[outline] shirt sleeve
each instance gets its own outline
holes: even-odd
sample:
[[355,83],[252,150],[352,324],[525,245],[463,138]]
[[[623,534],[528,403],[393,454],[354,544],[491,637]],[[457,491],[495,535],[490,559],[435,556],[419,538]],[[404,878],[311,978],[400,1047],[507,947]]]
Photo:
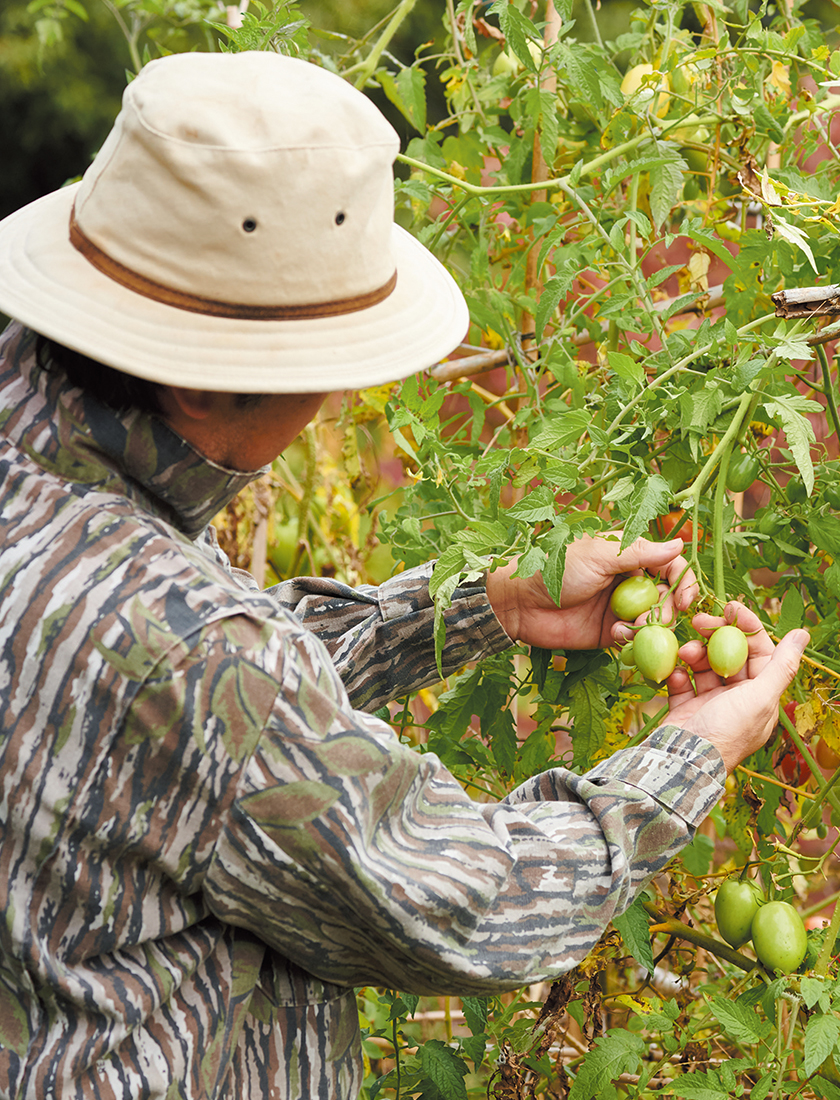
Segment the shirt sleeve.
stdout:
[[[283,609],[290,612],[325,645],[354,706],[370,712],[397,697],[440,680],[434,649],[434,605],[428,589],[433,562],[404,572],[378,586],[365,585],[355,588],[328,578],[296,578],[265,591]],[[508,648],[512,643],[492,610],[483,583],[457,588],[445,616],[446,631],[442,662],[444,676],[467,664]]]
[[491,993],[559,975],[584,959],[612,917],[626,909],[638,891],[686,844],[723,790],[725,770],[717,749],[680,729],[665,726],[637,748],[623,750],[582,777],[558,768],[524,783],[500,804],[474,803],[433,754],[420,754],[401,744],[387,725],[354,709],[316,639],[302,631],[285,652],[279,692],[261,738],[242,772],[234,802],[219,833],[203,887],[210,909],[223,920],[247,928],[317,977],[339,984],[383,984],[418,993]]

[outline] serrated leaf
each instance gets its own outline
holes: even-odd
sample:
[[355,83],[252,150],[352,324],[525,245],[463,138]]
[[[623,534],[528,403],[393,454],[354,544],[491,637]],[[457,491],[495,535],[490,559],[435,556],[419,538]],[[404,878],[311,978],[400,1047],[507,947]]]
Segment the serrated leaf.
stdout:
[[421,134],[425,132],[426,122],[426,100],[425,87],[426,79],[424,70],[419,66],[401,68],[395,79],[387,70],[381,70],[376,73],[376,77],[390,102],[394,104],[412,126]]
[[592,416],[583,409],[571,409],[561,415],[543,423],[534,437],[529,441],[532,447],[552,452],[556,449],[574,443],[586,431]]
[[496,0],[487,11],[498,16],[500,27],[505,38],[507,47],[511,50],[527,70],[533,73],[537,72],[537,68],[529,48],[529,42],[539,41],[534,25],[512,4],[505,0]]
[[782,599],[781,606],[781,613],[775,631],[781,636],[792,630],[802,626],[804,620],[805,608],[803,599],[800,589],[796,586],[790,586]]
[[631,497],[626,511],[627,519],[621,543],[621,550],[623,550],[639,537],[647,532],[650,522],[667,510],[667,505],[671,497],[671,491],[667,481],[658,473],[644,479],[638,486]]
[[718,416],[722,407],[723,399],[720,387],[705,387],[698,392],[684,393],[680,396],[679,402],[680,412],[680,426],[683,431],[695,431],[701,434],[705,434],[708,427]]
[[808,519],[808,538],[819,549],[829,554],[835,558],[840,558],[840,518],[829,513],[823,514],[813,513]]
[[489,998],[482,997],[462,996],[461,1001],[466,1023],[473,1035],[480,1035],[485,1032],[488,1018],[488,1012]]
[[654,962],[649,927],[649,919],[640,899],[638,897],[624,913],[613,918],[613,924],[619,932],[626,947],[635,960],[640,964],[647,973],[652,973],[654,969]]
[[468,1100],[464,1078],[468,1071],[467,1063],[442,1041],[432,1039],[425,1042],[420,1049],[420,1058],[423,1074],[430,1079],[447,1100]]
[[569,689],[569,708],[572,720],[573,765],[585,768],[589,767],[593,756],[603,744],[606,736],[606,717],[608,712],[604,698],[598,686],[590,677],[576,683]]
[[685,1100],[723,1100],[729,1096],[729,1091],[723,1086],[718,1075],[713,1072],[695,1071],[691,1075],[686,1074],[675,1077],[669,1085],[669,1089],[675,1097],[679,1097]]
[[595,1046],[585,1057],[574,1080],[568,1100],[592,1100],[623,1073],[637,1073],[640,1066],[645,1047],[642,1037],[626,1031],[616,1029],[596,1040]]
[[815,442],[815,434],[812,424],[798,409],[796,399],[785,396],[780,396],[774,399],[766,399],[764,405],[771,417],[778,417],[786,436],[787,442],[809,495],[813,490],[815,477],[811,455],[811,448]]
[[787,222],[774,210],[772,221],[774,233],[800,249],[806,256],[815,273],[819,273],[810,244],[808,237],[802,229]]
[[607,357],[610,368],[621,378],[626,379],[638,384],[644,384],[646,377],[645,370],[641,364],[631,357],[623,353],[615,351],[607,351]]
[[743,1004],[734,1003],[722,997],[711,998],[710,1007],[713,1015],[729,1034],[737,1041],[749,1044],[760,1042],[769,1025],[762,1026],[754,1011]]
[[558,274],[549,279],[545,284],[540,295],[535,314],[535,330],[537,342],[541,341],[546,324],[553,315],[561,299],[566,296],[574,280],[574,272],[567,271],[562,274]]
[[554,495],[547,486],[540,486],[504,510],[506,519],[512,519],[534,524],[554,517],[556,511]]
[[750,1092],[750,1100],[764,1100],[771,1092],[773,1087],[774,1079],[772,1074],[764,1074],[756,1083]]
[[809,1076],[816,1071],[835,1049],[840,1035],[840,1020],[833,1015],[821,1014],[814,1016],[809,1020],[805,1030],[804,1051],[805,1058],[804,1063],[805,1074]]
[[801,991],[804,1003],[810,1009],[812,1008],[824,998],[828,996],[828,992],[826,982],[822,979],[806,976],[801,979]]
[[681,857],[684,868],[687,872],[695,877],[705,876],[710,871],[715,846],[712,839],[698,832],[690,843],[682,850]]
[[660,229],[681,197],[684,183],[683,173],[686,167],[681,159],[668,160],[650,171],[650,207],[655,229]]

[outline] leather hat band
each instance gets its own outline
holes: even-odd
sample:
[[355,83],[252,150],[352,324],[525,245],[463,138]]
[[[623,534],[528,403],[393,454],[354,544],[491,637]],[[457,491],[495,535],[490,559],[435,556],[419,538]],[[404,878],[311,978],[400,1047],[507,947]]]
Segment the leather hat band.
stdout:
[[114,260],[86,237],[77,223],[74,210],[70,220],[70,242],[89,262],[106,276],[130,290],[162,304],[206,315],[243,320],[298,320],[323,318],[350,313],[369,308],[384,300],[392,293],[397,281],[396,271],[384,285],[372,291],[351,297],[324,302],[293,305],[253,305],[225,302],[183,292],[148,279]]

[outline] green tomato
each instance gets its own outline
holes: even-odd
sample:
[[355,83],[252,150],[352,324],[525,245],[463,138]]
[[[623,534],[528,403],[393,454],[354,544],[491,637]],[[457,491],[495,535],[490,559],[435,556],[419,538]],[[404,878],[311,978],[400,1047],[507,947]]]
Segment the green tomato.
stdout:
[[789,525],[789,521],[783,516],[768,508],[757,514],[757,524],[759,532],[772,537],[780,533],[785,527]]
[[631,666],[635,664],[634,649],[634,644],[632,640],[623,645],[620,651],[620,663],[624,666]]
[[793,503],[802,503],[806,501],[808,497],[808,491],[802,479],[794,476],[788,480],[785,490],[788,500]]
[[636,667],[644,676],[659,683],[666,679],[675,669],[679,644],[673,631],[661,625],[655,624],[642,627],[635,635],[633,644]]
[[807,934],[802,919],[794,907],[787,902],[773,901],[761,906],[753,918],[751,934],[756,954],[761,963],[769,970],[791,973],[799,968],[807,954]]
[[760,464],[757,456],[746,452],[732,453],[727,471],[726,488],[734,493],[745,492],[756,480]]
[[725,625],[716,630],[707,641],[707,657],[711,668],[717,675],[726,678],[734,675],[742,669],[747,660],[749,647],[747,637],[737,626]]
[[764,901],[763,891],[757,883],[751,880],[740,880],[732,878],[723,882],[716,893],[714,909],[718,930],[722,938],[734,948],[739,948],[751,938],[751,926],[756,913]]
[[646,575],[640,575],[627,578],[618,585],[613,592],[610,601],[610,608],[619,620],[627,622],[632,622],[641,615],[652,608],[659,600],[659,592],[652,578]]
[[836,511],[840,510],[840,487],[836,484],[828,484],[823,491],[823,496],[831,508]]

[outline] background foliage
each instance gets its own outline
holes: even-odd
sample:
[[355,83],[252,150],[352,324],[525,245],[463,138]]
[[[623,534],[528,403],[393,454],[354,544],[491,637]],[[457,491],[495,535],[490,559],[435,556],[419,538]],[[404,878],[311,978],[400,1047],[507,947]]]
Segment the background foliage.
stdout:
[[[512,997],[427,1000],[391,990],[359,990],[368,1072],[366,1097],[682,1097],[840,1097],[837,938],[838,759],[838,602],[840,595],[840,478],[833,314],[779,317],[778,292],[839,282],[840,64],[831,3],[653,0],[640,4],[455,0],[433,5],[252,4],[242,22],[208,0],[11,0],[0,16],[0,80],[4,98],[4,143],[25,167],[4,173],[2,203],[10,209],[82,170],[113,117],[127,70],[168,49],[272,48],[295,52],[336,69],[383,104],[404,137],[396,215],[453,269],[472,306],[470,340],[451,361],[403,384],[337,399],[268,476],[217,519],[229,554],[267,584],[302,571],[376,582],[398,567],[438,557],[433,584],[442,607],[460,576],[519,553],[522,574],[541,569],[557,594],[567,545],[583,532],[617,532],[622,541],[680,531],[710,610],[738,595],[755,608],[775,636],[804,623],[813,641],[771,742],[742,765],[695,840],[571,975]],[[498,797],[527,776],[557,762],[579,771],[644,735],[662,715],[663,692],[613,652],[549,653],[519,648],[387,710],[398,734],[421,752],[436,751],[477,798]],[[716,933],[711,901],[722,878],[741,871],[761,880],[768,897],[793,901],[809,924],[809,955],[797,974],[778,976],[759,966],[749,945],[734,951]],[[675,625],[681,640],[692,635],[688,618]],[[48,172],[38,151],[55,148]]]

